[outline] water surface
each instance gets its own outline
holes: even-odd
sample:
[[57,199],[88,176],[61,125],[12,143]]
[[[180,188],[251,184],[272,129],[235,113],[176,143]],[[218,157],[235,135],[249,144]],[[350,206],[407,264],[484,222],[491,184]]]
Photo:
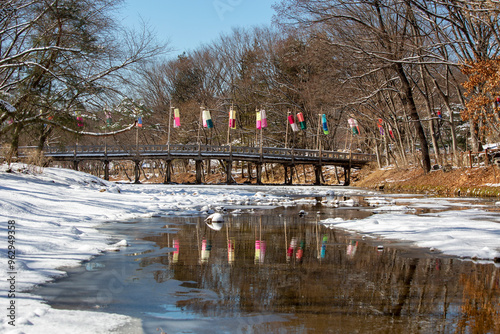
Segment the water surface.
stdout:
[[[311,204],[285,208],[246,208],[233,215],[234,208],[229,207],[220,230],[213,229],[204,222],[205,216],[156,218],[109,224],[102,229],[116,240],[127,239],[131,246],[120,251],[107,253],[69,272],[69,277],[43,287],[37,291],[55,308],[88,309],[124,314],[142,319],[144,333],[332,333],[444,333],[465,332],[496,333],[499,329],[500,269],[492,264],[481,264],[435,254],[425,249],[416,249],[405,243],[387,242],[325,227],[318,222],[327,218],[359,219],[373,214],[365,207],[332,207]],[[360,197],[355,201],[366,205]]]

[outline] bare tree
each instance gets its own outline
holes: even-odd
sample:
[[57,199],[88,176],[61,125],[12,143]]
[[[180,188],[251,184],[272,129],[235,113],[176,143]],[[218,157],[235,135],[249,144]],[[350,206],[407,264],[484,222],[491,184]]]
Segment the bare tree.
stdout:
[[[459,86],[459,81],[455,78],[452,69],[448,66],[472,66],[472,62],[480,62],[494,59],[499,56],[500,37],[499,33],[500,25],[499,21],[500,5],[497,1],[482,1],[478,0],[468,1],[457,1],[435,0],[433,1],[412,1],[412,6],[418,10],[429,25],[432,36],[435,42],[436,55],[446,62],[447,68],[436,75],[452,79],[444,82],[452,82],[457,92],[458,98],[462,99],[461,103],[465,104]],[[480,127],[488,122],[488,117],[484,117],[480,110],[475,110],[475,117],[465,116],[470,126],[472,149],[476,151],[481,148]],[[450,116],[450,123],[454,124],[453,113],[451,109],[450,91],[447,86],[441,87],[434,78],[434,84],[442,98]],[[451,127],[455,151],[456,141],[454,127]],[[479,85],[475,93],[482,94]],[[490,96],[491,106],[495,96]],[[475,74],[469,72],[470,76]]]
[[[145,28],[140,32],[123,31],[113,20],[112,11],[120,4],[120,0],[95,0],[91,1],[59,0],[50,1],[34,0],[12,0],[0,3],[2,19],[0,70],[0,98],[9,102],[15,109],[0,111],[0,122],[11,120],[8,125],[0,128],[0,135],[11,134],[12,154],[15,154],[19,136],[23,133],[23,129],[35,124],[44,124],[61,129],[82,133],[76,129],[75,113],[80,113],[85,117],[93,118],[96,112],[101,112],[106,105],[112,106],[125,97],[126,71],[135,65],[157,56],[166,50],[166,45],[157,43],[154,36]],[[101,135],[95,132],[87,132],[88,135]],[[121,130],[129,129],[133,124],[129,124]]]
[[[407,47],[406,41],[412,38],[412,32],[410,28],[410,21],[413,17],[413,12],[407,1],[329,1],[325,2],[311,1],[283,1],[280,6],[276,7],[285,24],[292,23],[315,30],[321,30],[327,32],[327,37],[332,48],[340,48],[353,59],[357,62],[356,71],[351,71],[345,79],[359,78],[376,75],[380,71],[390,70],[393,75],[389,82],[398,81],[398,86],[399,97],[415,129],[422,156],[422,166],[425,171],[430,171],[430,159],[427,140],[418,110],[409,73],[415,61],[413,50]],[[372,90],[361,99],[367,100],[377,92]],[[378,90],[385,85],[378,85]]]

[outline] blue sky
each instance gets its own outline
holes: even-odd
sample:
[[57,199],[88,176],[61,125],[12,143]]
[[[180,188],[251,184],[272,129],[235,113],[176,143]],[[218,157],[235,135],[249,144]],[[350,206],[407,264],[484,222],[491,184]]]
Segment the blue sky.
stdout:
[[119,13],[125,25],[138,25],[141,18],[153,28],[161,40],[170,40],[170,45],[174,50],[173,54],[177,55],[185,51],[192,50],[205,43],[209,43],[214,40],[222,33],[229,33],[232,27],[249,27],[260,25],[270,24],[274,13],[271,7],[275,1],[270,0],[149,0],[126,0],[124,7]]

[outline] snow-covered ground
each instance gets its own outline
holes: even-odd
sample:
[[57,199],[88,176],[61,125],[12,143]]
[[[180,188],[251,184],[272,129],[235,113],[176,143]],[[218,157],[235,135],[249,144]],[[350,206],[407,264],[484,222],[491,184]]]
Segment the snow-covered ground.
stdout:
[[[292,187],[199,186],[167,185],[117,185],[89,175],[71,170],[48,168],[44,169],[28,168],[22,165],[13,165],[13,173],[5,173],[6,165],[0,168],[0,247],[1,251],[0,270],[4,274],[0,281],[0,299],[3,312],[0,324],[0,333],[140,333],[140,320],[124,316],[97,312],[52,309],[36,296],[25,291],[51,279],[65,275],[63,267],[74,266],[100,253],[121,245],[110,246],[106,236],[97,231],[96,227],[107,222],[127,220],[140,217],[175,215],[197,215],[221,205],[244,205],[285,206],[297,204],[292,198],[275,194],[279,191],[297,195],[314,194],[316,198],[332,195],[332,191],[327,187]],[[363,220],[341,221],[334,218],[322,222],[327,225],[386,237],[413,241],[418,246],[429,247],[448,254],[463,257],[474,257],[491,260],[500,256],[500,215],[484,211],[480,207],[464,211],[456,210],[417,216],[403,213],[422,207],[452,208],[456,203],[452,200],[413,199],[413,203],[402,205],[396,199],[378,198],[372,193],[346,188],[334,190],[347,195],[364,194],[377,214]],[[343,204],[329,201],[324,205]]]
[[400,212],[406,210],[391,210],[387,208],[382,208],[381,213],[362,220],[343,221],[342,219],[334,218],[328,219],[322,222],[332,228],[340,228],[383,237],[387,239],[402,240],[414,242],[416,246],[429,248],[443,253],[460,257],[481,260],[492,260],[500,257],[500,218],[498,214],[493,214],[477,209],[473,209],[458,211],[447,211],[438,213],[418,215],[411,215]]

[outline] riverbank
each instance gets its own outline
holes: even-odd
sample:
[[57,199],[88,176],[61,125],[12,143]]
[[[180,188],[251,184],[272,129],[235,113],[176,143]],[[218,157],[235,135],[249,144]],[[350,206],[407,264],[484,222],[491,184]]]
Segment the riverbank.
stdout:
[[454,168],[447,170],[434,170],[425,174],[421,168],[399,168],[393,167],[382,169],[365,168],[353,175],[352,186],[395,192],[417,193],[438,196],[465,196],[488,197],[496,197],[500,196],[500,169],[495,166],[484,166],[486,167],[464,168]]

